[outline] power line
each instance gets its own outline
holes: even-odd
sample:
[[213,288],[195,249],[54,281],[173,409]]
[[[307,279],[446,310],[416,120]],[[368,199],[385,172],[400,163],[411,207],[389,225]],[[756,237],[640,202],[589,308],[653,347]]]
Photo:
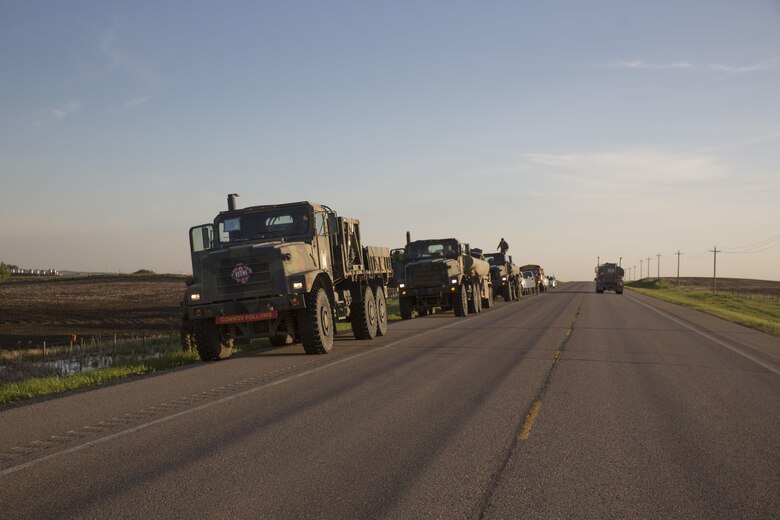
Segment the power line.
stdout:
[[[780,234],[778,234],[763,240],[750,244],[742,246],[723,246],[723,250],[745,250],[750,249],[761,248],[767,245],[780,239]],[[725,251],[728,252],[735,252],[733,251]]]

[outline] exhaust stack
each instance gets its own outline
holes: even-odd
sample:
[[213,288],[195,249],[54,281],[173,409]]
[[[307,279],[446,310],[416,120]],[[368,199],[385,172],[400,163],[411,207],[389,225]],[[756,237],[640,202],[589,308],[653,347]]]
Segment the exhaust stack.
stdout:
[[406,242],[408,245],[411,241],[411,236],[409,231],[407,231],[406,234]]
[[235,211],[236,209],[236,199],[240,196],[236,193],[232,193],[234,194],[228,194],[227,198],[228,208],[229,211]]

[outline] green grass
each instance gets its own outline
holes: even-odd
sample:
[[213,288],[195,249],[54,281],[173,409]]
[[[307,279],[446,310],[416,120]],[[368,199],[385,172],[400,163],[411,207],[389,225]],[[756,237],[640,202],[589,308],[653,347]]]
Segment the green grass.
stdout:
[[672,285],[666,280],[644,280],[629,283],[625,286],[639,293],[655,297],[662,300],[699,310],[751,328],[780,337],[780,300],[747,298],[726,293],[722,293],[714,295],[709,291],[680,289]]
[[86,371],[67,376],[50,376],[38,377],[0,385],[0,404],[8,404],[22,400],[29,399],[65,392],[76,389],[101,385],[131,376],[161,371],[197,362],[199,357],[195,353],[171,352],[155,358],[125,362],[109,367]]

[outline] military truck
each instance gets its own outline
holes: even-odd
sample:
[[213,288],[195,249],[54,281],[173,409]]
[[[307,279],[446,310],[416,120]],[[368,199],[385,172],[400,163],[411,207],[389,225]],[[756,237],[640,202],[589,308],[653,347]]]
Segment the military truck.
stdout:
[[359,220],[339,216],[328,206],[311,202],[304,202],[236,208],[236,193],[228,196],[228,210],[220,212],[212,223],[190,228],[190,246],[194,280],[185,291],[186,313],[182,325],[183,330],[188,329],[201,359],[207,361],[229,357],[235,341],[267,337],[273,345],[281,346],[300,341],[306,354],[325,354],[332,350],[336,320],[350,321],[355,339],[368,340],[387,332],[386,291],[392,271],[389,248],[362,246]]
[[618,264],[612,263],[605,263],[597,266],[595,270],[596,274],[596,293],[603,293],[607,290],[614,291],[618,294],[623,294],[623,284],[624,270]]
[[549,283],[546,279],[543,268],[539,265],[533,264],[528,264],[521,267],[520,268],[521,271],[529,271],[533,273],[535,281],[535,288],[533,292],[537,294],[545,291]]
[[399,283],[399,306],[402,319],[411,319],[415,315],[424,316],[438,310],[453,310],[456,316],[462,317],[470,313],[479,313],[484,308],[492,307],[493,303],[492,285],[490,281],[489,264],[477,253],[472,254],[470,247],[454,238],[409,241],[405,247],[404,255],[405,261],[403,282]]
[[518,300],[522,297],[522,275],[520,270],[512,261],[512,257],[499,252],[486,254],[485,259],[490,265],[491,280],[495,294],[501,296],[507,302]]

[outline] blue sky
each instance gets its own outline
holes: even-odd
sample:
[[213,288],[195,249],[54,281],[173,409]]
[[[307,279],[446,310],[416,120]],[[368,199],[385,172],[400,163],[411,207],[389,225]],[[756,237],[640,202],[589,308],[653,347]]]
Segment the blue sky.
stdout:
[[713,245],[725,250],[718,260],[720,275],[780,279],[780,143],[780,5],[777,1],[537,2],[13,2],[0,2],[0,208],[0,260],[29,267],[125,272],[147,267],[162,272],[189,272],[187,228],[211,220],[225,205],[225,193],[239,192],[241,206],[315,199],[362,221],[364,239],[373,245],[402,246],[406,229],[416,238],[452,236],[490,250],[505,236],[517,261],[539,263],[564,279],[590,279],[597,256],[638,266],[641,259],[661,253],[661,275],[675,274],[677,249],[683,250],[683,275],[711,275]]

